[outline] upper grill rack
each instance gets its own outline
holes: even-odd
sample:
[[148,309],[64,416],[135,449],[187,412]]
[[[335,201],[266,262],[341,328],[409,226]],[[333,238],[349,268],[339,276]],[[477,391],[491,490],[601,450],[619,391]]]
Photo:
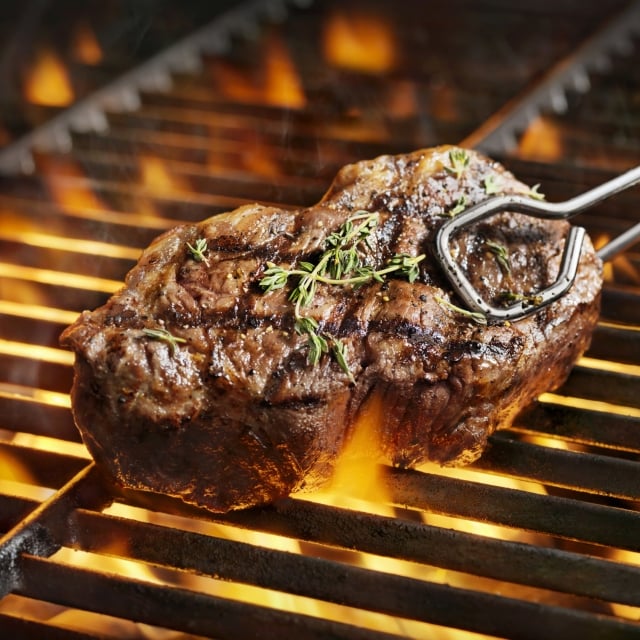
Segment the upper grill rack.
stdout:
[[[485,95],[464,73],[463,57],[446,62],[459,73],[460,91],[450,96],[458,120],[438,121],[434,100],[456,83],[432,83],[440,41],[436,34],[415,59],[429,61],[414,77],[416,95],[428,97],[429,117],[382,118],[380,107],[388,97],[388,77],[328,69],[320,53],[319,27],[342,3],[292,13],[280,31],[307,83],[308,105],[298,109],[234,98],[210,79],[222,63],[244,71],[262,59],[260,36],[202,60],[203,74],[174,76],[174,90],[160,94],[144,91],[138,112],[108,114],[109,129],[100,135],[74,132],[71,156],[52,151],[35,154],[39,175],[2,180],[0,190],[2,260],[0,383],[0,489],[1,573],[0,628],[11,637],[65,638],[152,637],[172,628],[185,636],[351,638],[437,637],[437,625],[500,637],[636,637],[640,607],[640,491],[638,487],[640,340],[638,254],[630,250],[613,268],[604,291],[603,316],[590,351],[558,393],[545,397],[510,429],[493,437],[489,451],[466,473],[452,475],[431,467],[415,471],[379,469],[390,496],[380,502],[362,501],[355,488],[346,488],[342,507],[297,496],[269,508],[216,517],[164,497],[119,491],[99,476],[79,442],[69,414],[70,356],[57,349],[57,336],[81,308],[99,305],[118,284],[139,250],[164,228],[181,221],[197,220],[254,199],[297,205],[316,201],[339,166],[372,154],[462,139],[540,71],[568,52],[560,46],[539,59],[524,46],[519,74],[492,82]],[[541,182],[549,199],[563,200],[611,178],[617,171],[604,164],[584,168],[532,161],[512,148],[507,164],[527,183]],[[639,195],[632,191],[586,215],[583,221],[593,238],[612,237],[638,219]],[[539,19],[565,35],[569,51],[599,24],[601,16],[592,8],[572,16],[584,3],[559,2]],[[517,11],[502,14],[500,5],[488,3],[481,21],[506,28],[527,22]],[[142,155],[162,161],[171,190],[144,181]],[[468,52],[472,28],[455,36]],[[466,5],[463,24],[477,17],[476,9]],[[239,594],[236,586],[246,584],[259,594]],[[410,13],[397,19],[406,26],[414,22]],[[501,65],[485,67],[487,77]],[[624,79],[631,88],[638,75]]]

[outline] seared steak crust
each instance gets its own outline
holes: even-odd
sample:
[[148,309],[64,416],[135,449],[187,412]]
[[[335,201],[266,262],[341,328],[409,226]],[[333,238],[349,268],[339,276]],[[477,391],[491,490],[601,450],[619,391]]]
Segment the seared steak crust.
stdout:
[[[509,425],[515,413],[542,392],[558,387],[587,346],[600,310],[601,266],[588,239],[585,243],[576,282],[564,298],[521,322],[481,326],[442,302],[458,303],[431,254],[434,233],[457,206],[473,204],[487,198],[487,184],[498,185],[501,193],[525,193],[530,190],[499,165],[472,151],[461,175],[451,170],[450,146],[398,156],[383,156],[343,167],[321,202],[309,208],[295,211],[255,204],[162,234],[146,250],[127,276],[125,287],[98,310],[83,313],[62,335],[61,343],[76,352],[73,409],[76,422],[93,457],[124,486],[176,495],[217,512],[272,501],[293,491],[317,487],[327,479],[358,418],[365,413],[381,459],[406,468],[430,460],[445,464],[465,464],[477,459],[495,428]],[[425,254],[416,283],[393,277],[359,287],[322,285],[305,313],[317,320],[323,332],[337,337],[347,346],[347,361],[355,383],[328,354],[316,365],[308,364],[306,337],[295,332],[290,287],[264,294],[259,285],[268,261],[289,268],[304,260],[314,260],[324,250],[326,237],[359,210],[379,213],[379,223],[362,259],[377,268],[395,253]],[[474,284],[494,303],[505,290],[528,295],[555,280],[568,223],[544,221],[516,214],[500,214],[458,237],[453,248]],[[488,248],[487,240],[504,246],[510,255],[508,271]],[[207,239],[206,261],[196,261],[186,245]],[[145,330],[164,329],[184,343],[153,339]]]

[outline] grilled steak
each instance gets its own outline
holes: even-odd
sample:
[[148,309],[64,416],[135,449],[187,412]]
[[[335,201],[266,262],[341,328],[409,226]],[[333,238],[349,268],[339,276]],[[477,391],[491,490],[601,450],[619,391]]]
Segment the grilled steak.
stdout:
[[[515,323],[479,324],[461,310],[431,252],[434,235],[447,216],[488,197],[488,192],[527,193],[531,190],[498,164],[474,152],[447,146],[398,156],[386,156],[345,166],[319,204],[295,211],[256,204],[168,231],[154,241],[128,275],[124,288],[99,309],[84,313],[62,334],[61,343],[77,353],[72,394],[74,417],[86,444],[95,459],[123,486],[170,494],[218,512],[269,502],[298,490],[314,489],[327,480],[354,427],[366,423],[373,444],[370,454],[394,465],[410,468],[426,461],[462,465],[478,458],[495,428],[508,426],[517,412],[542,392],[558,387],[587,345],[600,310],[601,263],[586,239],[577,278],[568,295],[528,318]],[[529,295],[555,281],[568,224],[507,213],[491,217],[456,237],[454,250],[474,285],[494,304],[507,292]],[[366,241],[356,247],[361,271],[382,269],[395,254],[423,255],[412,283],[399,272],[353,284],[318,284],[311,301],[297,309],[290,296],[297,282],[292,277],[280,288],[265,292],[264,279],[270,268],[309,270],[328,249],[327,239],[359,211],[377,214]],[[343,349],[312,354],[310,332]],[[296,312],[311,322],[311,332],[296,331]]]

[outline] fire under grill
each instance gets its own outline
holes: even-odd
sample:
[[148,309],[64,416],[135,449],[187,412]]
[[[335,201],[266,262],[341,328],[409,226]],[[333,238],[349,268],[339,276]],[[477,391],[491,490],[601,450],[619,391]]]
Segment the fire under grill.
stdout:
[[[57,78],[47,96],[33,90],[45,84],[37,73],[45,58],[33,55],[18,84],[0,104],[0,168],[0,606],[0,636],[10,638],[552,638],[640,638],[640,256],[633,247],[606,265],[602,315],[591,348],[559,391],[545,395],[510,428],[495,434],[485,455],[469,468],[458,470],[428,466],[409,471],[380,466],[348,471],[337,492],[291,497],[272,506],[218,516],[185,505],[176,499],[117,489],[100,476],[81,443],[70,414],[71,355],[58,348],[58,336],[83,308],[94,308],[115,291],[144,246],[164,229],[256,201],[296,207],[317,202],[339,167],[354,160],[458,141],[491,153],[528,184],[539,184],[549,200],[567,199],[640,163],[639,3],[455,1],[441,2],[296,2],[264,1],[227,4],[226,11],[205,17],[199,2],[180,3],[195,17],[145,23],[153,46],[126,58],[116,46],[106,47],[120,3],[55,3],[79,38],[50,37],[45,76]],[[580,216],[595,243],[602,245],[640,220],[640,193],[636,188]],[[23,28],[32,23],[22,14],[13,17]]]

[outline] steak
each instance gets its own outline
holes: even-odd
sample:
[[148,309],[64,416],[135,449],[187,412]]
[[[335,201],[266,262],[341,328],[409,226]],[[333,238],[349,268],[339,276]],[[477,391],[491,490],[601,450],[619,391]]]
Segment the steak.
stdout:
[[[600,311],[601,262],[586,238],[576,279],[568,294],[520,322],[484,323],[464,312],[433,255],[434,235],[447,217],[488,197],[493,192],[537,195],[499,164],[475,152],[444,146],[396,156],[387,155],[343,167],[319,204],[297,210],[254,204],[165,232],[145,250],[120,291],[96,311],[86,311],[61,335],[61,344],[76,353],[72,394],[73,417],[94,460],[124,487],[168,494],[217,512],[272,502],[293,492],[318,488],[330,478],[336,461],[357,428],[369,429],[370,458],[401,467],[414,467],[431,460],[444,465],[467,464],[479,458],[495,428],[508,427],[517,413],[543,392],[558,388],[588,344]],[[452,249],[474,286],[495,305],[505,296],[531,296],[555,280],[568,228],[566,221],[542,220],[515,213],[501,213],[457,234]],[[315,283],[311,298],[298,305],[292,293],[326,253],[336,235],[367,217],[367,233],[350,247],[356,263],[345,276],[362,274],[358,282]],[[411,277],[401,270],[370,277],[393,262],[393,256],[414,257]],[[269,274],[289,274],[277,286],[267,287]]]

